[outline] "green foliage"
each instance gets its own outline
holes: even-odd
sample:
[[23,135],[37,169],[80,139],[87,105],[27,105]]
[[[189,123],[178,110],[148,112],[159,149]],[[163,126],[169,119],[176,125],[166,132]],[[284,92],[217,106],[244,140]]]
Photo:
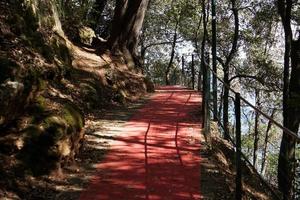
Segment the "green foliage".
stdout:
[[[80,131],[82,127],[83,129],[84,124],[83,117],[81,113],[80,113],[78,108],[76,108],[70,104],[65,104],[62,113],[62,118],[65,119],[69,127],[71,127],[71,129],[73,129],[71,133],[73,132]],[[70,135],[70,132],[69,133]]]

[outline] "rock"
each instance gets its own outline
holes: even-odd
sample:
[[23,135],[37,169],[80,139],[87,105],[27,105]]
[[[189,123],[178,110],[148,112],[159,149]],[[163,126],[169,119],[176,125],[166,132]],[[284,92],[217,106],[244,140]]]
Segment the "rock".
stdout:
[[54,109],[49,105],[49,100],[45,98],[38,103],[44,105],[36,105],[44,109],[36,109],[36,113],[32,113],[33,118],[28,127],[23,131],[26,139],[23,147],[20,153],[20,158],[23,162],[32,172],[36,176],[50,173],[61,170],[61,167],[64,163],[73,162],[77,153],[78,153],[84,134],[83,128],[84,124],[84,119],[83,115],[77,107],[70,102],[60,102],[59,110]]

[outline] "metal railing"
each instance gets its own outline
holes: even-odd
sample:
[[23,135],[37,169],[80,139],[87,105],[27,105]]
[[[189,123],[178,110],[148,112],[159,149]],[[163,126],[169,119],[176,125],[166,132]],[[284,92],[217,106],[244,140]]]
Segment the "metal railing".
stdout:
[[[204,114],[204,128],[208,134],[210,127],[210,112],[213,111],[211,97],[212,99],[211,90],[211,76],[213,76],[222,87],[226,87],[230,92],[231,101],[229,101],[229,110],[231,114],[229,118],[234,122],[228,122],[232,130],[227,133],[230,137],[229,140],[235,148],[236,174],[236,199],[242,199],[243,189],[242,181],[243,173],[241,162],[244,161],[251,169],[255,171],[267,190],[272,194],[273,198],[282,199],[282,195],[279,193],[277,180],[277,176],[272,175],[268,177],[268,174],[272,172],[277,173],[278,163],[277,163],[279,154],[280,142],[283,133],[288,135],[295,140],[297,147],[300,145],[300,137],[295,133],[286,128],[263,111],[252,104],[228,85],[209,67],[205,67],[202,69],[203,83],[203,94],[204,104],[203,108]],[[265,149],[255,149],[257,152],[247,153],[247,146],[244,142],[244,138],[251,137],[251,131],[244,131],[245,127],[242,113],[251,110],[258,115],[259,120],[265,120],[270,126],[276,127],[276,134],[277,138],[273,141],[265,140]],[[275,163],[271,163],[273,168],[264,173],[262,172],[263,170],[258,170],[258,166],[262,169],[264,168],[262,163],[253,163],[249,157],[258,152],[259,151],[260,150],[265,157],[269,155],[268,159]],[[299,198],[299,193],[300,177],[294,179],[294,189],[293,194],[295,199]],[[220,115],[216,118],[223,134],[227,129],[222,122]],[[219,97],[218,104],[222,104],[224,100],[222,92],[217,91]],[[300,175],[299,162],[297,167],[295,162],[295,175]],[[295,155],[295,159],[299,160],[300,155]],[[219,112],[223,112],[221,108]],[[258,144],[256,142],[256,148]],[[255,158],[258,160],[261,158]],[[266,129],[270,129],[270,127]]]

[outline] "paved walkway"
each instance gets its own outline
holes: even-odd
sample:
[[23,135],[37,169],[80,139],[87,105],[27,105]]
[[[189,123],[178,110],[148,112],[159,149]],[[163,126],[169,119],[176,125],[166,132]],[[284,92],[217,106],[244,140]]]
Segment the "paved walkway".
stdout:
[[81,194],[80,200],[134,200],[138,199],[155,200],[184,200],[201,199],[200,182],[200,144],[199,140],[201,127],[201,117],[199,111],[201,104],[201,98],[196,92],[177,86],[166,87],[158,88],[156,93],[151,97],[150,101],[131,118],[120,131],[120,136],[116,138],[105,138],[115,140],[109,152],[103,161],[97,166],[98,172],[92,180],[88,189]]

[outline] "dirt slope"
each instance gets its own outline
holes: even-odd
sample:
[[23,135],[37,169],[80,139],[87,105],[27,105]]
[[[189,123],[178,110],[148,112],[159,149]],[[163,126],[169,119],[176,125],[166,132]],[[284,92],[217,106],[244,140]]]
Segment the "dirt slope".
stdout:
[[133,67],[131,63],[120,56],[112,56],[109,51],[100,52],[95,49],[77,46],[68,40],[63,31],[53,1],[32,0],[21,4],[17,1],[0,1],[0,8],[0,154],[0,198],[10,195],[12,199],[26,199],[40,184],[48,186],[50,181],[44,181],[46,175],[51,174],[55,177],[63,177],[65,168],[73,164],[84,142],[86,122],[89,116],[101,111],[105,108],[121,105],[136,99],[147,92],[147,79]]

